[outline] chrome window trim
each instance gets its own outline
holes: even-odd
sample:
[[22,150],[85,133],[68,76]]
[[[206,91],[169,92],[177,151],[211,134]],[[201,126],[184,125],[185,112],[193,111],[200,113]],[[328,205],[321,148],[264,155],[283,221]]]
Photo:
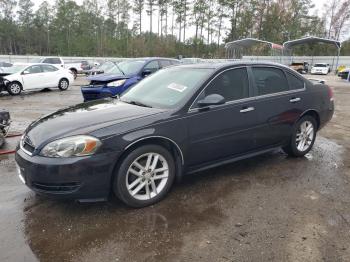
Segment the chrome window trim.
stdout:
[[[265,98],[273,97],[277,96],[290,94],[302,92],[306,90],[306,84],[303,80],[304,86],[302,89],[293,89],[291,90],[274,93],[263,95],[253,96],[246,98],[235,100],[229,101],[222,105],[214,106],[210,106],[214,108],[219,108],[224,106],[243,102],[247,102]],[[198,95],[191,105],[188,111],[188,113],[194,112],[199,110],[200,108],[199,107],[193,108],[192,107],[202,93],[213,80],[222,73],[231,70],[242,68],[247,68],[247,66],[240,66],[242,67],[238,67],[227,69],[221,72],[212,79],[203,89]],[[273,68],[281,70],[284,74],[286,74],[284,70],[278,67],[269,65],[263,66],[265,65],[255,65],[251,67],[266,67]],[[286,78],[288,85],[288,87],[291,88],[288,81],[287,76]]]
[[[192,112],[192,111],[200,109],[201,108],[195,107],[197,108],[192,108],[195,103],[196,102],[198,98],[212,82],[213,81],[219,76],[225,72],[232,70],[244,68],[245,70],[246,68],[248,81],[249,83],[249,76],[247,68],[247,66],[237,66],[239,67],[229,68],[224,70],[219,73],[212,79],[208,82],[202,90],[197,96],[189,108],[188,112]],[[238,100],[232,100],[227,102],[223,105],[226,105],[230,103],[238,101]],[[245,98],[239,99],[239,100],[243,100],[253,98],[251,97],[247,97],[249,98]],[[248,93],[249,91],[249,85],[248,87]]]
[[165,139],[169,141],[175,145],[179,151],[180,153],[182,164],[183,166],[184,164],[184,158],[183,153],[179,145],[173,140],[167,137],[161,136],[146,136],[148,137],[144,137],[137,140],[127,145],[124,149],[124,151],[131,147],[133,145],[141,141],[152,138],[160,138]]

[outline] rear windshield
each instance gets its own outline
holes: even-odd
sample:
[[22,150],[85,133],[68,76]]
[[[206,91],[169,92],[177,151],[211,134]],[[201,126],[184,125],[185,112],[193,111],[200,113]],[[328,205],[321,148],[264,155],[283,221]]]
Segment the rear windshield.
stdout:
[[325,64],[316,64],[313,66],[318,67],[327,67],[327,65]]

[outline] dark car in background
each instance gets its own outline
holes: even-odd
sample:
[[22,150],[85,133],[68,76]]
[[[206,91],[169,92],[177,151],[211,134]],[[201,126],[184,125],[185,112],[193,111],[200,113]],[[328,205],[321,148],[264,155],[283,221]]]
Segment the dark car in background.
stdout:
[[89,101],[119,95],[129,88],[137,83],[144,78],[157,71],[162,68],[180,64],[180,61],[175,59],[161,58],[136,58],[118,63],[105,74],[88,77],[90,84],[86,86],[82,86],[81,90],[85,101]]
[[108,73],[108,71],[113,70],[118,62],[112,61],[108,61],[101,63],[101,64],[86,71],[85,73],[87,76],[91,76],[101,74]]
[[334,106],[332,89],[326,85],[310,81],[287,67],[278,64],[237,62],[225,64],[199,64],[170,67],[151,75],[117,98],[111,98],[84,103],[61,110],[46,116],[34,122],[26,129],[16,153],[19,176],[26,185],[37,193],[62,198],[69,198],[84,201],[106,200],[112,191],[121,201],[133,207],[141,207],[153,204],[161,200],[168,192],[176,179],[180,179],[183,174],[189,174],[235,161],[265,153],[282,147],[285,152],[291,156],[298,157],[304,156],[312,149],[317,133],[333,116]]

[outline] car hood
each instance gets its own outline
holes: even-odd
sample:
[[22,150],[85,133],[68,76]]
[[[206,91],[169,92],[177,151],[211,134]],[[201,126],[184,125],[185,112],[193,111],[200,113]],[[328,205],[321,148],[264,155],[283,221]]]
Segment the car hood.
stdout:
[[166,110],[138,106],[125,103],[116,99],[110,98],[112,99],[98,100],[69,107],[48,115],[32,123],[27,129],[25,133],[28,136],[35,147],[40,147],[41,143],[45,143],[64,137],[83,134],[87,134],[99,129],[116,124],[125,122],[139,118],[161,113]]
[[120,74],[101,74],[99,75],[91,76],[87,78],[88,80],[98,82],[106,82],[116,80],[127,79],[133,77],[131,76]]
[[0,77],[3,77],[11,75],[11,73],[0,73]]

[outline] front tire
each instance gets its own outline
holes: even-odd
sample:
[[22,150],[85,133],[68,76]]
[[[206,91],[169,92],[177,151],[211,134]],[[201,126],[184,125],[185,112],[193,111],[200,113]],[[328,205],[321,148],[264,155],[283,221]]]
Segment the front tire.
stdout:
[[115,172],[115,178],[113,184],[113,191],[118,198],[127,205],[133,207],[138,208],[148,206],[156,203],[163,199],[169,191],[175,179],[175,165],[174,160],[170,152],[163,147],[156,145],[144,145],[130,152],[124,159],[119,167]]
[[68,89],[69,85],[69,81],[66,79],[64,78],[60,80],[59,83],[58,88],[62,91],[66,91]]
[[18,82],[13,82],[9,84],[8,83],[7,89],[9,94],[14,96],[19,95],[21,94],[22,90],[22,85]]
[[301,118],[296,124],[293,129],[293,133],[290,140],[289,144],[282,149],[289,155],[295,157],[301,157],[307,154],[312,148],[314,144],[316,138],[317,132],[317,124],[315,119],[311,116],[308,115]]

